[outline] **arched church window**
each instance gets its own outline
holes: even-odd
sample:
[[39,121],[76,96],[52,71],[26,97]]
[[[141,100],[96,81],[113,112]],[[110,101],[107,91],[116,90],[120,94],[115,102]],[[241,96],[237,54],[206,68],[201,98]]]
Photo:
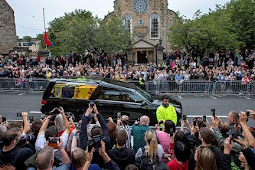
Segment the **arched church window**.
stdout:
[[132,33],[132,16],[128,14],[125,14],[125,22],[124,20],[125,30],[126,30],[131,33]]
[[152,15],[151,13],[150,20],[150,31],[151,39],[158,39],[160,36],[160,21],[159,23],[160,18],[158,14],[157,13],[153,13]]

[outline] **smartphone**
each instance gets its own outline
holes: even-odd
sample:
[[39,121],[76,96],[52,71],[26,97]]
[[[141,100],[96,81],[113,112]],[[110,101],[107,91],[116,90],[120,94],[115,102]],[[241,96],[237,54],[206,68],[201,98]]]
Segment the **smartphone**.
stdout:
[[183,115],[182,119],[185,121],[186,119],[187,121],[187,119],[186,115]]
[[30,123],[31,122],[35,121],[34,120],[34,117],[33,116],[29,116]]
[[48,118],[46,117],[48,116],[45,115],[41,116],[41,120],[45,119],[43,118]]
[[193,125],[195,128],[196,124],[196,120],[193,120]]
[[119,111],[117,114],[117,119],[120,119],[121,117],[121,113]]
[[158,124],[160,125],[164,123],[164,121],[159,121]]
[[214,118],[214,120],[216,116],[215,113],[215,109],[211,109],[212,115]]
[[90,102],[90,107],[93,108],[94,104],[94,102]]
[[54,108],[51,112],[51,113],[56,115],[60,113],[59,108]]
[[78,130],[80,130],[81,126],[80,124],[79,126],[78,122],[76,125],[75,123],[75,128]]
[[54,148],[54,149],[58,149],[57,145],[57,141],[60,141],[60,138],[58,137],[49,137],[49,142],[48,146],[50,146]]
[[206,116],[203,116],[203,122],[206,122],[207,118],[206,120]]
[[17,113],[17,117],[22,117],[22,113]]

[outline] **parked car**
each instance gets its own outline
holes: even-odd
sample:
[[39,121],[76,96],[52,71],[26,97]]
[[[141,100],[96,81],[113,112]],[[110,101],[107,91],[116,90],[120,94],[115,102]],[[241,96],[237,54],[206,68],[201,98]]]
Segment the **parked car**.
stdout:
[[[116,81],[108,79],[96,78],[81,78],[76,79],[70,78],[72,79],[54,79],[50,81],[44,93],[41,104],[42,103],[41,112],[47,115],[56,107],[62,106],[67,114],[73,117],[75,121],[80,120],[82,115],[86,110],[90,102],[94,102],[96,105],[100,113],[105,118],[112,117],[115,121],[118,115],[128,115],[131,122],[133,122],[143,115],[147,115],[150,119],[151,125],[155,125],[157,123],[156,116],[156,112],[157,108],[161,105],[161,95],[151,94],[132,84],[124,82]],[[182,115],[182,107],[181,103],[177,100],[170,96],[170,104],[175,107],[178,117],[178,122]]]

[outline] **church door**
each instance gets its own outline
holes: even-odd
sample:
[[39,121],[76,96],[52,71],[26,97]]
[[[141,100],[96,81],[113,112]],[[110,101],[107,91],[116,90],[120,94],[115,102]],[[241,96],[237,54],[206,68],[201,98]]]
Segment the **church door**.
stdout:
[[137,51],[137,62],[141,64],[142,63],[148,63],[148,56],[146,55],[148,55],[146,51]]

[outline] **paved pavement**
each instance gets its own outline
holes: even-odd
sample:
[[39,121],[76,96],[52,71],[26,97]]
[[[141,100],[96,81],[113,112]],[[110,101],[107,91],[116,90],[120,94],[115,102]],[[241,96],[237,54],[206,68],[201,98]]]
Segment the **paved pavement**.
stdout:
[[[255,110],[255,96],[245,97],[247,96],[221,96],[199,95],[181,95],[183,96],[174,95],[175,98],[182,102],[183,110],[183,114],[188,115],[206,115],[211,116],[211,109],[216,109],[216,115],[223,116],[227,116],[231,110],[244,111],[248,109]],[[0,113],[8,119],[16,120],[21,119],[16,116],[18,112],[26,111],[27,112],[34,112],[30,115],[33,115],[35,119],[41,118],[41,114],[39,113],[40,109],[43,92],[32,93],[10,92],[5,92],[1,91],[0,94]],[[255,121],[249,121],[249,125],[255,126]]]

